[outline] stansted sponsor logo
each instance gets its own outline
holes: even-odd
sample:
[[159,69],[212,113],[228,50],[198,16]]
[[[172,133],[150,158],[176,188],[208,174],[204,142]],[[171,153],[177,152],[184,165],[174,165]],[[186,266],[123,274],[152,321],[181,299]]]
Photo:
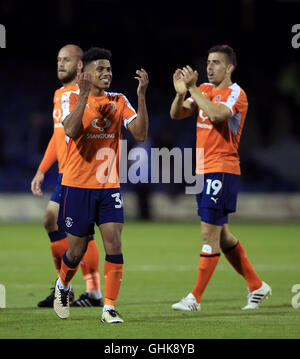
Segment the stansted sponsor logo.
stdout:
[[104,134],[99,134],[87,133],[86,136],[89,139],[111,139],[115,138],[115,134],[108,134],[102,133]]

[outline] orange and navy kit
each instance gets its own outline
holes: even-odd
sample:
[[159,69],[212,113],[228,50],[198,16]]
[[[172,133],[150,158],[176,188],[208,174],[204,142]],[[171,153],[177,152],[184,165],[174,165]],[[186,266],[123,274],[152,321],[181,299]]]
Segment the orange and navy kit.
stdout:
[[[216,225],[222,225],[228,222],[228,213],[235,212],[241,171],[238,150],[241,135],[245,120],[248,107],[248,103],[246,95],[242,88],[236,83],[222,89],[215,89],[214,85],[209,83],[204,83],[198,87],[199,91],[207,98],[215,104],[221,104],[227,106],[231,112],[232,117],[224,121],[217,123],[211,122],[208,116],[198,106],[196,148],[201,149],[200,156],[196,155],[196,174],[200,175],[204,175],[204,187],[202,192],[196,195],[198,210],[198,214],[204,222]],[[193,98],[189,96],[188,101],[194,102]]]
[[61,185],[62,175],[66,161],[67,151],[67,144],[65,140],[65,132],[63,126],[61,122],[63,112],[61,106],[61,97],[65,92],[76,91],[78,90],[78,84],[74,84],[67,87],[61,87],[60,89],[56,90],[53,99],[53,122],[54,126],[53,130],[53,134],[49,142],[46,150],[42,160],[39,166],[39,170],[41,170],[45,174],[55,162],[58,161],[58,175],[56,187],[52,193],[50,200],[57,203],[60,203],[61,189]]
[[[105,92],[104,96],[89,96],[81,122],[81,127],[77,138],[70,138],[66,136],[67,150],[67,156],[62,179],[62,191],[59,216],[59,225],[63,227],[66,232],[78,236],[90,235],[94,233],[94,222],[98,225],[110,222],[124,223],[124,219],[122,198],[120,190],[119,173],[120,144],[122,137],[122,127],[127,128],[128,124],[137,117],[137,113],[124,95],[119,93]],[[62,124],[75,107],[79,94],[79,90],[64,93],[61,100],[62,112]]]

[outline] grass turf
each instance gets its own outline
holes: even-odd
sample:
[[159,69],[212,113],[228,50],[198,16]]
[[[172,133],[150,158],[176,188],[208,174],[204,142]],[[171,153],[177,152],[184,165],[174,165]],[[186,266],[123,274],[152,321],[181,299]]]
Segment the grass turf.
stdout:
[[[125,224],[123,232],[123,250],[125,262],[123,280],[117,304],[117,309],[126,321],[121,325],[109,325],[100,323],[101,308],[71,308],[70,318],[66,320],[59,319],[52,309],[42,309],[37,307],[37,302],[47,296],[57,276],[52,263],[48,238],[40,224],[1,224],[0,231],[1,244],[0,255],[0,283],[5,284],[7,309],[0,309],[0,339],[175,339],[240,339],[244,338],[249,339],[294,339],[300,337],[300,309],[294,309],[291,304],[292,297],[296,294],[291,291],[294,284],[300,283],[299,240],[300,225],[288,223],[269,224],[257,223],[231,223],[230,229],[243,245],[252,263],[263,280],[272,286],[273,294],[269,299],[264,301],[259,310],[243,312],[240,308],[246,304],[247,286],[243,278],[236,273],[222,255],[216,270],[202,298],[202,312],[176,312],[171,309],[171,304],[185,296],[193,287],[196,279],[199,256],[201,246],[200,227],[199,223],[158,223],[152,222],[142,223],[130,222]],[[76,298],[86,290],[80,268],[72,282]],[[96,238],[100,253],[100,267],[102,290],[104,286],[103,272],[104,254],[102,242],[97,230]]]

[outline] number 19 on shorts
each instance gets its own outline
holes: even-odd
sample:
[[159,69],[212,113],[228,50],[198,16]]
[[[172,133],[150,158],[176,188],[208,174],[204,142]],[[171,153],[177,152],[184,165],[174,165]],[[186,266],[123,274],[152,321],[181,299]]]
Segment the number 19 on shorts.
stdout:
[[[216,180],[208,179],[206,180],[207,184],[206,193],[208,195],[212,195],[214,196],[218,194],[222,187],[222,182],[220,180]],[[213,191],[213,193],[210,192]]]

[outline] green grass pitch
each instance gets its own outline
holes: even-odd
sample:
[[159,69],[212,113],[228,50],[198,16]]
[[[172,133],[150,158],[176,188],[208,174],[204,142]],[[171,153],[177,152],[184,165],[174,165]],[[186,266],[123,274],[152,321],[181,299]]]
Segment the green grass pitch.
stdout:
[[[176,312],[171,309],[171,304],[179,300],[192,289],[196,279],[201,242],[199,223],[182,223],[129,222],[124,225],[123,236],[123,250],[125,262],[123,280],[116,308],[124,318],[125,323],[116,325],[107,325],[100,323],[101,308],[71,308],[70,318],[66,320],[59,319],[52,309],[41,309],[37,307],[37,302],[49,294],[57,275],[51,258],[49,240],[40,224],[0,224],[0,283],[6,287],[6,309],[0,309],[0,339],[68,338],[97,339],[171,339],[240,338],[255,339],[288,338],[292,339],[300,337],[300,309],[294,309],[291,304],[293,296],[292,285],[300,283],[300,225],[289,223],[231,223],[230,229],[243,245],[261,278],[272,286],[273,294],[255,311],[243,311],[239,309],[246,304],[247,286],[243,278],[236,273],[222,255],[216,270],[203,296],[201,312]],[[80,268],[72,282],[76,297],[86,289]],[[98,230],[96,236],[100,254],[100,267],[102,290],[104,285],[103,275],[104,255],[102,242]]]

